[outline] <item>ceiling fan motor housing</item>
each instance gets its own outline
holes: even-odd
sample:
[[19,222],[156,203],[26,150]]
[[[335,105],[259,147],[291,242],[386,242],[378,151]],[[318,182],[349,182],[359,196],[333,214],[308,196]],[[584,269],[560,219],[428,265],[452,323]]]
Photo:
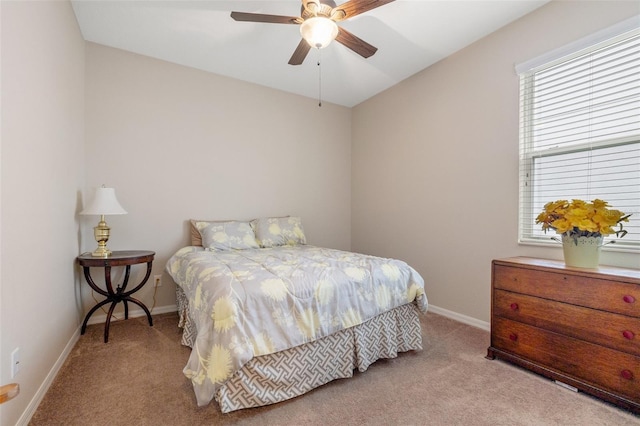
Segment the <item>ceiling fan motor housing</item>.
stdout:
[[309,1],[304,1],[301,7],[301,17],[305,20],[316,16],[329,18],[335,20],[333,15],[338,15],[342,14],[341,18],[344,18],[344,12],[340,10],[334,10],[335,6],[335,2],[332,1],[328,2],[320,2],[317,0],[307,0]]

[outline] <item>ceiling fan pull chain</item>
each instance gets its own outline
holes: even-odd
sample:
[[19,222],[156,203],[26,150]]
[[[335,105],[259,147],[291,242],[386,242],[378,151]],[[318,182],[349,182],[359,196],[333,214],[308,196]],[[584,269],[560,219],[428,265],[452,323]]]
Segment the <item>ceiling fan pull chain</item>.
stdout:
[[317,64],[318,68],[319,84],[319,105],[317,106],[321,107],[322,105],[322,97],[321,90],[322,86],[321,73],[321,49],[317,49],[318,51],[318,60]]

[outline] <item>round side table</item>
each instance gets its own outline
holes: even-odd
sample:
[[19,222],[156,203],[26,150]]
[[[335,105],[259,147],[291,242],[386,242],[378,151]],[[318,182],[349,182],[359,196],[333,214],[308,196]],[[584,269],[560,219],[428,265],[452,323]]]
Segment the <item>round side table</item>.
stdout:
[[[112,314],[117,304],[121,302],[124,304],[125,319],[128,319],[128,302],[134,303],[142,308],[146,313],[150,326],[153,326],[152,319],[150,312],[142,302],[130,296],[141,289],[147,281],[151,273],[155,252],[149,251],[131,250],[133,251],[113,251],[109,257],[96,257],[89,253],[85,253],[77,257],[78,264],[83,267],[84,275],[89,286],[98,293],[106,297],[106,299],[96,304],[86,315],[81,328],[81,335],[85,333],[87,323],[92,314],[102,306],[111,303],[105,324],[104,337],[104,342],[108,343],[109,328]],[[146,263],[147,267],[145,276],[140,283],[132,289],[127,291],[127,285],[129,280],[131,265]],[[125,266],[125,275],[122,284],[117,286],[114,292],[114,287],[111,281],[111,268],[115,266]],[[91,267],[104,269],[106,291],[95,284],[90,272]]]

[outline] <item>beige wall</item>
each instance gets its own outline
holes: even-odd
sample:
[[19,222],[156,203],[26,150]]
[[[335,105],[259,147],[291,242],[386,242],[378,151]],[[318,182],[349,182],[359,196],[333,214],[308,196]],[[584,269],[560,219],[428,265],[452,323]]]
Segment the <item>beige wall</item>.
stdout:
[[[20,396],[0,406],[0,424],[13,425],[18,420],[77,331],[81,310],[78,295],[79,281],[73,262],[79,250],[79,226],[76,213],[84,175],[84,44],[71,7],[68,2],[17,2],[1,1],[1,124],[0,203],[1,209],[0,294],[0,385],[16,381],[22,386]],[[14,380],[10,378],[10,352],[18,346],[21,350],[21,370]]]
[[[402,258],[414,266],[425,278],[430,303],[440,308],[483,321],[490,321],[490,261],[495,258],[522,255],[561,258],[561,249],[517,245],[518,189],[518,81],[513,65],[564,45],[640,12],[637,2],[563,2],[550,3],[353,109],[352,172],[352,248],[357,251]],[[640,267],[637,255],[604,252],[601,263]]]
[[[319,108],[317,101],[87,42],[86,55],[86,145],[87,195],[91,196],[93,188],[103,184],[114,187],[119,201],[127,211],[127,215],[106,217],[113,236],[108,244],[111,249],[149,249],[157,252],[152,274],[162,274],[167,260],[179,248],[188,244],[187,219],[250,219],[264,216],[301,215],[309,244],[350,249],[350,221],[351,109],[325,103]],[[162,286],[158,291],[157,306],[175,305],[174,284],[165,272]],[[96,217],[83,218],[83,250],[93,250],[95,243],[91,228],[98,222]],[[146,286],[138,295],[149,306],[152,302],[152,286]],[[89,294],[84,291],[85,309],[95,304]]]

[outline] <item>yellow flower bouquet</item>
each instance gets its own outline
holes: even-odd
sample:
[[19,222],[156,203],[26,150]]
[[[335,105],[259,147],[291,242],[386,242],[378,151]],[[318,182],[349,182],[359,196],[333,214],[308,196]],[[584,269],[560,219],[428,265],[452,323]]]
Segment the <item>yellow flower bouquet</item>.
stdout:
[[625,214],[618,210],[608,208],[608,203],[598,199],[589,202],[574,199],[570,203],[566,200],[559,200],[547,203],[542,211],[536,218],[536,224],[542,224],[542,228],[546,233],[550,228],[562,235],[573,238],[576,243],[578,237],[599,237],[614,234],[621,239],[628,233],[623,228],[622,222],[628,222],[631,214]]

